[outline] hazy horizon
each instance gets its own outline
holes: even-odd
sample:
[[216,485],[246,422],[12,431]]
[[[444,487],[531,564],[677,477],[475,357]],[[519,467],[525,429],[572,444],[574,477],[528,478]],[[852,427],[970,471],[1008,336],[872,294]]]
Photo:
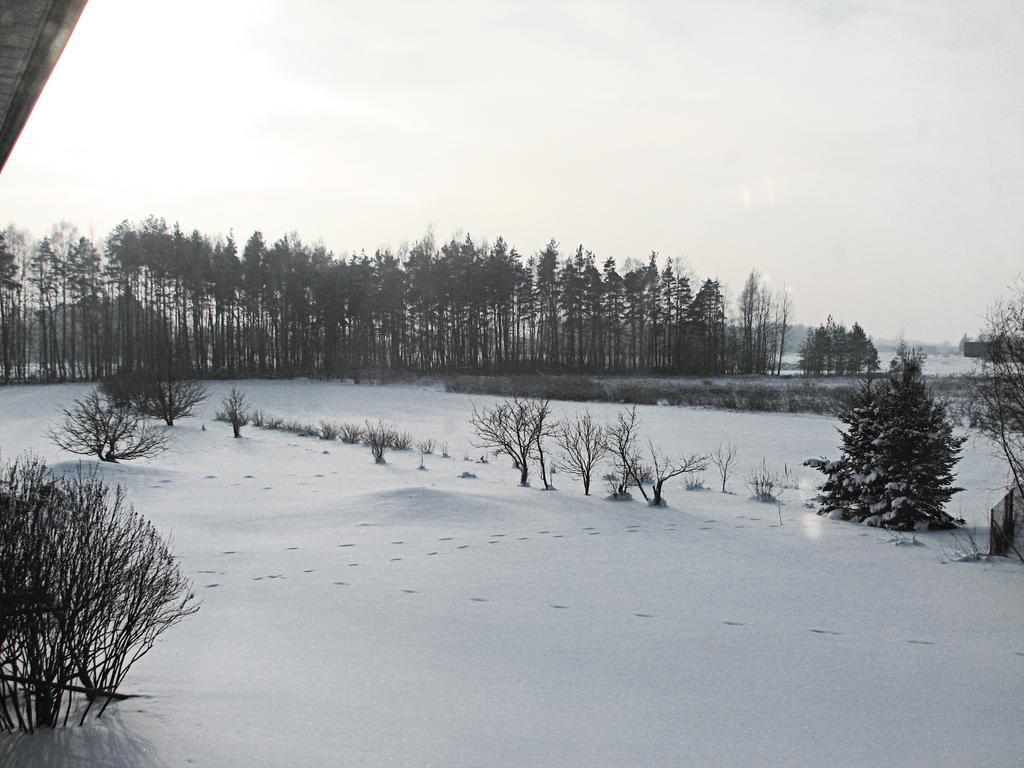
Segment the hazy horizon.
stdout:
[[839,2],[709,3],[474,3],[178,2],[172,15],[145,4],[111,0],[90,3],[0,178],[0,219],[40,235],[62,219],[102,236],[119,221],[153,215],[212,234],[264,232],[270,240],[293,231],[338,253],[397,246],[432,229],[440,240],[458,231],[492,241],[500,235],[528,256],[554,237],[567,254],[581,243],[600,258],[684,257],[697,276],[720,277],[734,297],[752,267],[794,293],[797,322],[858,321],[874,336],[950,341],[978,331],[985,308],[1004,291],[1024,262],[1024,108],[1018,94],[1024,75],[1024,8],[1010,2],[979,5]]

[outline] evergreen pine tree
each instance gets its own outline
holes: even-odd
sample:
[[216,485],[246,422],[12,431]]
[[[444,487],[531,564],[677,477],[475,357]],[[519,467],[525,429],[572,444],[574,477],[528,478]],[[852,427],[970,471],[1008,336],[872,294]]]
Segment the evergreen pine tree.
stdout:
[[868,381],[858,390],[840,420],[848,427],[841,440],[841,458],[837,461],[811,460],[806,463],[820,470],[827,478],[821,489],[819,514],[837,512],[839,517],[897,530],[913,530],[918,527],[947,528],[963,522],[947,514],[942,508],[959,489],[952,486],[953,471],[966,438],[954,436],[944,403],[935,400],[929,392],[921,372],[921,359],[910,353],[894,366],[885,382],[876,388]]

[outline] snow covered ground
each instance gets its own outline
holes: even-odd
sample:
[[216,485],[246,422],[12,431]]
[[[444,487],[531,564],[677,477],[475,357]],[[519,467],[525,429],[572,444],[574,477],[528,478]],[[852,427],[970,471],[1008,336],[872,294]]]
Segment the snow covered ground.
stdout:
[[[199,614],[171,631],[129,676],[125,691],[138,694],[97,723],[30,736],[0,735],[0,764],[15,766],[751,766],[1020,766],[1019,727],[1024,681],[1024,569],[1011,563],[949,562],[956,544],[949,533],[918,534],[914,540],[819,517],[804,505],[817,479],[800,461],[836,452],[835,422],[831,418],[641,407],[644,433],[671,451],[704,452],[723,442],[738,443],[741,463],[727,493],[666,488],[668,508],[605,500],[602,483],[590,499],[568,477],[556,476],[557,492],[521,487],[506,458],[478,465],[467,422],[472,403],[488,405],[497,399],[407,386],[378,387],[300,382],[239,382],[255,406],[277,415],[307,420],[384,418],[420,437],[448,442],[452,459],[429,455],[421,471],[418,452],[390,452],[386,466],[375,466],[365,448],[247,427],[241,441],[211,416],[230,383],[213,385],[200,417],[181,421],[172,450],[156,459],[101,468],[110,481],[125,484],[135,505],[169,535],[203,602]],[[60,468],[75,460],[47,442],[44,428],[85,386],[0,387],[0,446],[7,457],[30,448]],[[966,444],[953,511],[979,524],[998,497],[1003,474],[984,441]],[[780,508],[748,500],[743,478],[765,456],[771,468],[794,467],[801,483]],[[608,420],[617,407],[590,403],[591,413]],[[567,402],[555,410],[569,414],[583,405]]]

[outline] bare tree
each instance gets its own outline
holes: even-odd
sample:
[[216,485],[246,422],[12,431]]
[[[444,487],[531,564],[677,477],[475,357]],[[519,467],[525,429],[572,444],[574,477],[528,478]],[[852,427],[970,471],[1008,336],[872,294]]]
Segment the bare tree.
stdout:
[[988,358],[983,365],[982,375],[976,378],[974,390],[975,395],[974,414],[977,423],[984,432],[998,447],[1008,465],[1017,492],[1024,498],[1024,275],[1018,279],[1013,296],[995,304],[987,313],[986,334],[988,345]]
[[142,417],[131,406],[119,405],[95,388],[85,396],[74,401],[74,407],[62,410],[63,422],[49,430],[51,440],[65,450],[82,455],[93,455],[104,461],[111,462],[154,456],[166,450],[170,437],[161,429],[144,423]]
[[123,698],[117,691],[132,666],[153,647],[158,635],[198,610],[191,587],[164,541],[150,524],[125,503],[124,491],[119,486],[112,494],[95,473],[56,477],[38,460],[30,458],[0,468],[0,590],[0,728],[25,730],[68,723],[74,701],[84,699],[75,716],[82,723],[97,703],[101,714],[111,699]]
[[535,448],[541,476],[545,491],[552,488],[550,475],[547,471],[544,444],[544,440],[555,436],[559,423],[550,421],[551,412],[549,399],[535,400],[531,402],[530,417],[532,421]]
[[684,474],[704,471],[707,467],[707,457],[698,455],[691,455],[678,459],[671,459],[662,452],[656,450],[652,442],[648,442],[651,459],[650,468],[653,498],[649,499],[643,489],[642,483],[639,486],[641,491],[652,506],[664,506],[663,489],[665,482],[674,477]]
[[635,404],[629,411],[620,411],[614,423],[606,426],[604,430],[607,449],[613,460],[615,471],[615,478],[612,482],[612,494],[617,497],[627,496],[629,487],[633,485],[639,487],[646,498],[641,482],[644,472],[637,447],[637,433],[640,426]]
[[726,487],[728,476],[737,456],[737,446],[731,443],[726,446],[720,445],[709,456],[709,461],[717,468],[721,481],[721,492],[726,494]]
[[778,336],[778,353],[776,375],[781,375],[783,357],[785,353],[785,343],[793,311],[793,299],[788,287],[784,286],[778,293],[775,304],[776,315],[775,320]]
[[228,395],[222,399],[222,409],[217,415],[217,419],[230,423],[233,429],[233,435],[236,439],[241,437],[241,428],[249,423],[249,405],[243,392],[233,387]]
[[[537,401],[523,400],[516,397],[489,408],[478,409],[474,406],[470,422],[476,433],[475,447],[493,450],[509,457],[520,472],[520,485],[529,485],[529,466],[532,459],[543,451],[543,437],[551,435],[554,425],[547,421],[550,411],[548,401]],[[541,469],[545,487],[549,487],[542,457]]]
[[573,477],[581,480],[584,487],[585,495],[589,495],[593,471],[608,454],[608,448],[603,427],[595,423],[587,410],[581,417],[578,413],[574,420],[561,423],[555,434],[555,439],[563,454],[558,466]]
[[197,406],[208,396],[205,385],[195,380],[178,376],[172,373],[166,373],[144,378],[132,401],[136,408],[144,415],[165,420],[166,426],[174,426],[174,420],[192,416]]

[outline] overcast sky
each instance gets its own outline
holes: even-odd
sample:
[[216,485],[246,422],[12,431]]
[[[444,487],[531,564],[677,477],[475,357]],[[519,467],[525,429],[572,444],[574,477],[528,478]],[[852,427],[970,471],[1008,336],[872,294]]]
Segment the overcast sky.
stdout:
[[527,255],[555,237],[566,253],[581,244],[604,257],[684,256],[699,277],[718,276],[736,293],[752,266],[794,293],[798,322],[859,321],[875,336],[955,340],[978,329],[984,309],[1024,265],[1024,2],[1004,2],[571,2],[224,0],[91,0],[0,179],[0,218],[39,235],[60,218],[100,237],[119,221],[154,214],[215,235],[234,230],[240,240],[259,227],[270,240],[292,230],[339,253],[401,244],[432,228],[440,239],[461,231],[492,240],[499,234]]

